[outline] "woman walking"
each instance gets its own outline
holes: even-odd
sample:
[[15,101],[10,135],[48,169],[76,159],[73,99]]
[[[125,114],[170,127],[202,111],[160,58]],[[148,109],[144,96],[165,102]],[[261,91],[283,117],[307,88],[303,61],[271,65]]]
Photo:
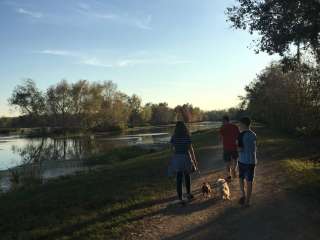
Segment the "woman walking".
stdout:
[[174,133],[171,139],[171,143],[174,149],[174,153],[169,166],[169,174],[171,175],[175,174],[176,176],[177,192],[179,203],[184,203],[182,196],[182,189],[183,177],[185,183],[187,200],[193,199],[194,197],[191,193],[191,179],[190,174],[197,170],[197,163],[190,135],[188,130],[184,122],[180,121],[176,125]]

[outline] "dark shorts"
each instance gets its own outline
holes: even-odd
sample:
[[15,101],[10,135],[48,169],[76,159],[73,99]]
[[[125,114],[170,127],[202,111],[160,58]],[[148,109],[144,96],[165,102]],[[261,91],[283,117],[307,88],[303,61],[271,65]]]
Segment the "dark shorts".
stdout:
[[239,156],[237,151],[224,150],[223,153],[223,158],[225,162],[230,162],[232,160],[237,160]]
[[254,178],[255,168],[255,164],[246,164],[239,162],[238,161],[239,174],[239,178],[244,179],[245,179],[249,182],[252,182]]

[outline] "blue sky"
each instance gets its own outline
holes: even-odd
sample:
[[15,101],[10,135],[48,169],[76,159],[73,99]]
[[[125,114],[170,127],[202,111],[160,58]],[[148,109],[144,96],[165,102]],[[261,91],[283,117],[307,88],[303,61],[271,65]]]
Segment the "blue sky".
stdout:
[[274,58],[264,54],[256,55],[249,47],[253,38],[246,32],[231,29],[224,14],[226,7],[232,5],[233,0],[220,1],[206,0],[93,0],[89,1],[73,0],[0,0],[0,67],[1,86],[0,91],[0,116],[14,114],[7,106],[7,99],[15,86],[25,78],[33,78],[42,90],[64,78],[71,82],[81,79],[93,81],[112,80],[118,85],[119,89],[129,94],[137,93],[146,102],[168,102],[170,106],[189,102],[206,110],[213,109],[220,109],[235,106],[238,102],[238,95],[244,94],[243,88]]

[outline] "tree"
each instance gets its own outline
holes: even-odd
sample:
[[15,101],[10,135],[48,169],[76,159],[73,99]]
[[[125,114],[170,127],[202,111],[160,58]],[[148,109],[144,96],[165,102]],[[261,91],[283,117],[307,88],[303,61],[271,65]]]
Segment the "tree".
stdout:
[[130,106],[128,101],[129,97],[125,94],[121,92],[117,92],[119,93],[116,93],[114,100],[112,116],[113,116],[113,126],[117,126],[121,128],[122,128],[126,127],[129,119],[130,111]]
[[60,117],[61,119],[61,123],[63,127],[66,127],[67,123],[66,122],[68,117],[72,115],[72,111],[74,106],[71,92],[72,92],[71,87],[67,82],[66,80],[62,80],[61,82],[54,86],[51,86],[47,91],[47,98],[48,108],[49,114],[53,114],[58,122],[60,122]]
[[302,65],[298,68],[287,72],[282,71],[283,67],[281,63],[273,63],[257,76],[256,80],[249,85],[245,89],[247,93],[245,98],[247,109],[252,116],[258,121],[267,123],[272,127],[288,131],[303,131],[305,133],[316,133],[320,131],[320,125],[318,120],[320,116],[319,105],[320,107],[319,93],[319,89],[314,86],[320,86],[319,81],[319,69],[306,65]]
[[138,125],[142,123],[142,118],[141,111],[142,113],[141,102],[142,102],[141,98],[134,94],[128,99],[130,109],[131,111],[129,119],[129,122],[131,125],[132,126]]
[[79,80],[79,81],[73,84],[72,85],[70,91],[72,102],[72,112],[79,117],[81,117],[84,113],[84,107],[85,103],[87,100],[87,98],[89,90],[89,85],[88,81],[84,80]]
[[290,54],[293,45],[296,45],[296,55],[298,62],[300,62],[301,50],[311,49],[316,57],[317,60],[320,64],[320,1],[316,0],[237,0],[238,4],[227,9],[228,20],[232,22],[232,26],[237,29],[248,29],[252,35],[255,31],[261,36],[256,42],[256,52],[263,51],[272,54],[277,53],[282,56]]
[[[112,81],[96,82],[90,82],[86,80],[80,80],[74,83],[68,83],[65,79],[47,89],[46,94],[41,93],[32,80],[28,80],[22,85],[18,85],[15,89],[9,101],[12,105],[20,106],[20,111],[28,115],[18,119],[14,119],[7,123],[4,119],[0,120],[0,125],[32,127],[39,126],[38,123],[45,123],[45,126],[54,126],[61,127],[65,130],[71,128],[98,130],[106,130],[124,128],[128,126],[133,126],[152,123],[155,124],[166,124],[171,123],[177,120],[179,113],[181,118],[187,122],[201,121],[206,116],[200,108],[194,107],[190,104],[185,104],[174,109],[170,108],[167,103],[162,103],[156,104],[148,103],[142,106],[142,101],[140,97],[134,94],[130,96],[118,90],[116,85]],[[35,115],[31,118],[27,116]]]
[[106,81],[102,84],[96,83],[91,86],[90,95],[88,103],[90,107],[88,108],[90,119],[92,126],[98,128],[102,130],[107,130],[110,128],[122,128],[126,127],[129,119],[130,111],[129,97],[125,94],[117,90],[117,86],[113,82],[109,81]]
[[32,79],[25,79],[22,84],[17,86],[14,90],[11,96],[8,101],[10,105],[17,107],[21,113],[21,114],[26,115],[35,116],[39,116],[45,113],[45,100],[44,95],[37,87],[35,83]]
[[167,124],[172,122],[175,121],[175,115],[174,110],[169,108],[167,103],[160,103],[158,104],[153,104],[152,107],[152,113],[151,122],[155,124]]
[[148,104],[145,104],[141,110],[141,117],[142,123],[149,123],[151,121],[152,115],[152,104],[150,103],[146,103]]

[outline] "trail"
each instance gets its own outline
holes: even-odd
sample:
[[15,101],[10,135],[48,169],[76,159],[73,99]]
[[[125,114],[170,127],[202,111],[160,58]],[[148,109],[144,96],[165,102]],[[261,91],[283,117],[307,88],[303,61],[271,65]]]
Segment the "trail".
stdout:
[[197,150],[201,172],[201,176],[194,176],[192,185],[195,196],[195,200],[185,206],[180,206],[170,205],[170,203],[175,197],[175,191],[170,195],[166,201],[154,206],[154,214],[142,220],[139,224],[139,228],[132,227],[125,238],[132,240],[155,240],[159,239],[166,240],[186,240],[190,239],[217,240],[222,239],[231,240],[244,239],[249,240],[266,239],[270,240],[281,239],[297,239],[310,240],[319,239],[320,233],[319,228],[316,228],[319,217],[316,213],[310,215],[315,207],[294,196],[289,196],[285,189],[285,180],[279,166],[279,162],[275,161],[270,153],[264,152],[259,154],[259,163],[256,169],[256,176],[252,201],[252,205],[248,208],[243,208],[237,203],[240,195],[237,179],[233,180],[230,185],[232,201],[224,201],[213,198],[208,199],[204,199],[200,192],[201,182],[208,181],[212,183],[218,178],[224,176],[221,146],[207,146]]

